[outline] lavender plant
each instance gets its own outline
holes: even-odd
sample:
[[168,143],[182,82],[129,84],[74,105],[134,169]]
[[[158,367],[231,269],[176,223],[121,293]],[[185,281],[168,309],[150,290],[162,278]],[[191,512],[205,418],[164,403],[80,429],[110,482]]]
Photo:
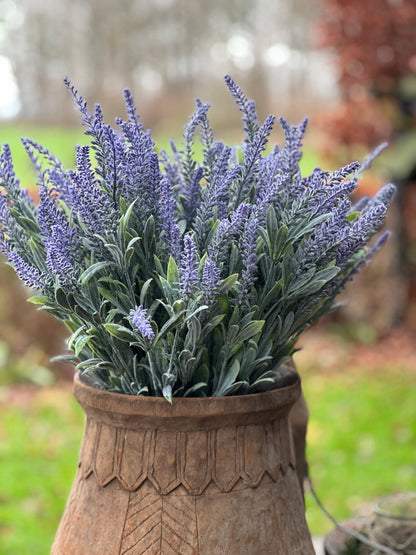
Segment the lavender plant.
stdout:
[[[99,104],[90,115],[86,103],[70,83],[65,81],[79,109],[92,145],[77,147],[76,170],[66,170],[50,151],[27,139],[22,142],[37,171],[40,202],[36,207],[15,176],[9,145],[4,145],[0,155],[0,177],[3,193],[0,197],[1,250],[24,283],[38,292],[30,300],[65,323],[70,330],[68,358],[100,388],[125,394],[163,396],[171,402],[173,396],[218,396],[250,393],[274,387],[280,366],[291,357],[300,334],[334,308],[335,297],[386,241],[387,232],[370,242],[381,226],[395,187],[385,185],[375,197],[352,204],[351,198],[363,170],[371,163],[371,157],[361,166],[357,161],[331,173],[317,168],[308,176],[302,176],[299,165],[306,120],[296,127],[280,119],[285,136],[284,146],[265,150],[275,119],[272,115],[260,126],[254,105],[229,76],[225,81],[243,115],[245,139],[241,149],[216,142],[208,119],[208,105],[196,100],[196,110],[185,127],[182,146],[171,145],[172,154],[158,151],[150,133],[141,126],[130,91],[125,91],[127,120],[116,120],[117,130],[105,123]],[[195,155],[195,141],[200,140],[203,155]]]

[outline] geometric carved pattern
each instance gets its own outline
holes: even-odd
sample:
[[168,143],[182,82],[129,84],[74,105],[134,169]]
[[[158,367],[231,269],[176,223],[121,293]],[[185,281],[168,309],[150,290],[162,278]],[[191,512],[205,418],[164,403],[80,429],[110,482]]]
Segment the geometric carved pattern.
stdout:
[[198,542],[195,503],[195,498],[187,496],[174,496],[170,497],[157,495],[149,486],[145,486],[130,494],[129,502],[120,553],[121,555],[159,554],[171,554],[189,555],[198,553]]
[[245,555],[276,553],[284,555],[311,555],[314,551],[304,515],[304,508],[292,451],[288,414],[300,391],[300,383],[263,394],[248,395],[243,398],[184,399],[170,405],[161,399],[135,399],[90,388],[75,378],[74,391],[87,416],[78,473],[52,549],[52,555],[105,555],[175,554],[180,555],[234,553]]
[[221,492],[230,492],[237,483],[243,482],[247,487],[256,488],[267,474],[275,482],[286,473],[288,467],[296,468],[291,443],[287,416],[267,423],[225,427],[212,430],[177,431],[117,428],[91,418],[87,419],[79,466],[83,477],[93,474],[98,484],[103,487],[116,478],[125,490],[135,492],[145,484],[152,484],[158,494],[167,495],[181,484],[190,495],[199,495],[212,483]]

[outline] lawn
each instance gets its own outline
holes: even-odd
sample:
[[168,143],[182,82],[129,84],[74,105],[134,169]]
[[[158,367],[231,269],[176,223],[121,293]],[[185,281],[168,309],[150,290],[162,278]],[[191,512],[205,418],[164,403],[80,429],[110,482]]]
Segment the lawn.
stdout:
[[[416,485],[415,445],[416,439],[416,406],[414,399],[416,376],[414,361],[411,357],[400,358],[397,364],[387,358],[383,364],[378,359],[356,358],[357,352],[354,346],[336,337],[310,332],[304,342],[306,347],[297,357],[297,364],[302,373],[304,390],[311,412],[308,440],[308,456],[311,475],[318,494],[329,511],[340,520],[370,512],[377,498],[399,491],[415,490]],[[83,414],[72,397],[70,385],[66,383],[47,388],[33,389],[22,388],[2,389],[4,401],[0,409],[0,551],[1,555],[42,554],[48,553],[74,477],[83,427]],[[313,535],[320,535],[331,529],[331,524],[322,513],[311,496],[307,493],[307,519]],[[381,351],[378,345],[366,347],[366,354]]]
[[[295,356],[303,381],[303,387],[310,411],[310,419],[308,433],[308,459],[311,478],[319,498],[329,512],[340,521],[359,515],[371,514],[376,499],[398,492],[416,490],[416,470],[415,455],[416,433],[416,352],[413,335],[404,329],[396,330],[383,340],[369,344],[362,344],[348,340],[342,334],[327,332],[322,333],[312,330],[305,335],[303,350]],[[308,523],[313,534],[321,534],[332,529],[332,524],[323,515],[310,493],[306,495]]]
[[[0,127],[0,144],[9,143],[17,176],[21,181],[22,186],[26,188],[35,187],[36,177],[31,162],[21,142],[22,137],[31,139],[49,150],[55,156],[61,160],[65,168],[75,168],[75,146],[89,144],[89,137],[85,136],[83,132],[85,128],[81,126],[68,128],[60,127],[20,124],[7,125],[3,124]],[[306,146],[301,163],[302,172],[308,175],[319,163],[319,159],[316,153]],[[161,135],[161,137],[154,137],[158,150],[165,150],[170,153],[169,138]],[[178,127],[178,136],[173,138],[179,147],[182,140],[180,136],[182,123]],[[200,150],[200,146],[196,143],[196,153]],[[225,141],[230,140],[234,144],[230,139],[224,138]]]
[[[12,402],[2,404],[0,411],[0,554],[5,555],[21,555],[27,553],[34,555],[44,555],[50,552],[50,548],[70,487],[75,471],[84,418],[81,410],[72,398],[69,386],[40,389],[31,392],[26,389],[13,391]],[[8,393],[3,390],[3,397]]]
[[10,145],[17,176],[21,181],[22,187],[32,187],[35,183],[36,179],[31,162],[25,151],[21,141],[22,137],[31,139],[49,150],[62,161],[65,167],[69,168],[73,168],[75,164],[75,145],[84,144],[88,144],[88,139],[83,133],[83,129],[81,126],[72,128],[68,128],[22,124],[3,125],[0,126],[0,145],[7,143]]

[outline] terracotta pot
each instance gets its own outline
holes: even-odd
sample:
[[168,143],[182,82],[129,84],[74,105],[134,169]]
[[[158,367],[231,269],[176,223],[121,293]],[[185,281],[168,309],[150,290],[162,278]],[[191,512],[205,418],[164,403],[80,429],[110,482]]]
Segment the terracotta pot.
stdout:
[[87,416],[78,472],[52,550],[52,554],[77,555],[156,554],[266,554],[309,555],[314,551],[305,519],[303,500],[297,477],[288,421],[289,410],[300,395],[300,380],[296,376],[292,385],[263,393],[242,396],[217,398],[174,398],[172,405],[160,398],[126,396],[97,390],[83,383],[77,374],[74,384],[74,394]]

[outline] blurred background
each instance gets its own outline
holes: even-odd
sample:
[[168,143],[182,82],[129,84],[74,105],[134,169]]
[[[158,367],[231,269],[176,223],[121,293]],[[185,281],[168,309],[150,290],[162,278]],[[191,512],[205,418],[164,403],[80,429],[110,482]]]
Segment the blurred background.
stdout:
[[[416,270],[416,0],[290,0],[209,0],[118,0],[0,0],[0,143],[10,143],[18,176],[36,198],[36,179],[19,141],[23,135],[38,141],[60,157],[68,168],[75,164],[74,146],[85,142],[79,116],[62,81],[67,76],[91,106],[99,102],[109,123],[124,115],[123,88],[132,90],[143,123],[152,129],[155,141],[165,144],[169,138],[180,139],[184,123],[193,110],[195,96],[212,105],[210,117],[217,138],[237,144],[242,140],[240,115],[222,80],[229,73],[256,105],[260,119],[272,112],[297,125],[306,114],[310,117],[305,141],[303,172],[307,175],[316,165],[331,170],[364,156],[385,140],[390,144],[362,181],[358,195],[372,195],[389,180],[399,187],[386,225],[393,233],[386,247],[343,295],[344,307],[302,337],[296,360],[311,413],[308,443],[309,468],[317,490],[328,510],[341,520],[371,511],[376,499],[397,491],[416,490],[415,442],[416,438]],[[25,301],[28,295],[7,265],[0,265],[0,552],[5,554],[48,553],[74,475],[84,419],[71,394],[72,369],[49,362],[50,357],[64,351],[66,331],[50,316],[37,311]],[[321,535],[333,527],[307,493],[307,517],[313,535]],[[277,129],[273,141],[283,140]]]

